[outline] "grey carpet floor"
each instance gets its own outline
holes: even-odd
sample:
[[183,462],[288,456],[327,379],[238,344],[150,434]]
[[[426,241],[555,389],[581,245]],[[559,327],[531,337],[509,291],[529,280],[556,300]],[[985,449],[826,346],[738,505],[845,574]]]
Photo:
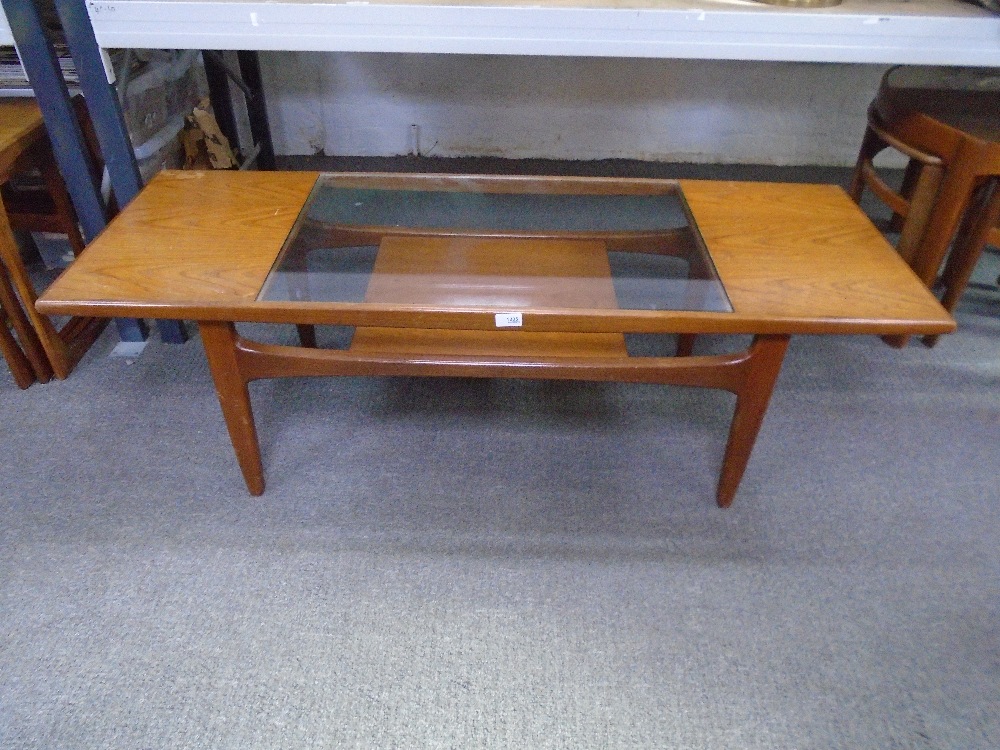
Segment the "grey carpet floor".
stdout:
[[107,357],[115,338],[106,334],[69,380],[18,391],[6,373],[0,376],[0,748],[22,748],[853,748],[988,749],[1000,747],[1000,453],[1000,294],[974,288],[959,309],[960,331],[929,351],[918,344],[898,352],[869,337],[794,338],[775,396],[735,506],[720,511],[712,498],[733,399],[723,393],[637,385],[387,378],[271,381],[252,385],[269,489],[260,499],[245,494],[197,338],[179,347],[152,342],[137,361]]

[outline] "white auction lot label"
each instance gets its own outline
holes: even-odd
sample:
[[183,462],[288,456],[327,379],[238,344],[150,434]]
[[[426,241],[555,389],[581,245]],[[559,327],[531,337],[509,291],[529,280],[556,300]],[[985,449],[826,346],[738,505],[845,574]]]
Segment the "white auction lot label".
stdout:
[[521,312],[510,312],[506,313],[497,313],[495,316],[495,324],[497,328],[510,327],[521,327],[523,324],[523,316]]

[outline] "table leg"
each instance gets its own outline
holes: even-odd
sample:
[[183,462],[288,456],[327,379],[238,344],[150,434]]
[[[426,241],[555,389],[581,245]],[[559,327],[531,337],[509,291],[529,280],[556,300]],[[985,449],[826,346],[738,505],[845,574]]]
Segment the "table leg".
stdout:
[[745,370],[736,390],[737,402],[724,456],[717,493],[717,502],[720,507],[729,507],[732,503],[760,429],[780,370],[790,337],[786,335],[762,335],[754,338],[750,348]]
[[[942,304],[947,311],[953,312],[968,284],[988,240],[992,229],[1000,223],[1000,180],[984,186],[967,215],[968,224],[963,226],[959,233],[942,276],[943,293]],[[927,335],[922,338],[922,342],[929,347],[933,347],[938,341],[939,335]]]
[[296,327],[301,345],[306,348],[317,348],[317,342],[314,325],[300,324],[295,326]]
[[[52,369],[45,351],[23,309],[13,288],[4,262],[0,259],[0,306],[8,319],[20,342],[20,346],[12,342],[28,361],[33,371],[32,381],[37,380],[42,383],[47,383],[52,375]],[[0,217],[0,256],[4,255],[7,242],[13,242],[13,238],[6,223],[6,215]],[[6,321],[0,323],[6,332]]]
[[36,381],[35,374],[30,364],[13,336],[8,329],[6,320],[0,319],[0,352],[7,363],[17,385],[22,390],[27,388]]
[[911,263],[914,270],[928,288],[932,287],[966,208],[976,186],[979,166],[983,160],[982,150],[974,141],[962,141],[952,164],[948,167],[941,184],[923,236]]
[[695,342],[697,337],[697,334],[679,334],[677,338],[676,352],[676,356],[683,357],[692,356]]
[[249,492],[256,497],[264,492],[264,479],[258,439],[247,385],[248,380],[241,371],[237,352],[238,336],[233,323],[217,321],[200,321],[198,325],[220,404],[237,458]]

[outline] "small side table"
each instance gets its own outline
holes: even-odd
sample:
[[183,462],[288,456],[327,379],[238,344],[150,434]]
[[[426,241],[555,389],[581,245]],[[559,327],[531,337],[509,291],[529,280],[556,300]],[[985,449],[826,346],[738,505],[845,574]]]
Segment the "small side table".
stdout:
[[[94,318],[73,317],[58,331],[49,318],[35,310],[37,294],[13,234],[10,218],[5,208],[0,213],[0,269],[5,278],[1,285],[16,291],[16,298],[5,303],[4,310],[20,340],[22,351],[31,364],[37,381],[44,382],[53,374],[60,379],[66,378],[106,325],[108,321]],[[52,160],[42,115],[36,103],[30,99],[0,99],[0,184],[6,184],[13,175],[30,167],[37,167],[44,174],[52,175]],[[47,179],[46,186],[58,211],[62,213],[63,223],[71,227],[76,221],[68,194],[61,180]],[[8,362],[17,361],[17,356],[7,342],[3,349]],[[38,362],[32,339],[38,342],[44,354],[43,362]],[[20,296],[19,312],[13,308]],[[22,326],[24,317],[30,322],[30,326]]]

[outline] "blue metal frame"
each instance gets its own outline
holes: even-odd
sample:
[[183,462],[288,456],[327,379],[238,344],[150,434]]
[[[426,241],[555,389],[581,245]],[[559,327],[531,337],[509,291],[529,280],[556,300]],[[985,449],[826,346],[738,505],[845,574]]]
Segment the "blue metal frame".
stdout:
[[[1,0],[19,55],[43,115],[55,157],[76,209],[86,242],[93,240],[107,225],[106,210],[99,185],[92,174],[90,158],[54,49],[34,0]],[[108,171],[117,204],[122,208],[137,195],[142,186],[141,178],[116,94],[109,83],[84,0],[56,0],[56,8],[80,77],[80,83]],[[122,341],[141,342],[148,337],[148,328],[144,320],[116,319],[116,325]],[[187,337],[182,325],[175,321],[159,321],[158,327],[162,341],[181,344]]]
[[142,180],[117,94],[109,83],[99,47],[83,0],[55,0],[55,5],[76,69],[84,96],[109,174],[113,191],[119,206],[125,207],[142,189]]
[[[90,158],[79,123],[73,110],[68,90],[64,81],[55,51],[46,33],[39,11],[32,0],[1,0],[3,5],[21,62],[25,70],[44,118],[55,158],[72,199],[85,240],[89,242],[106,227],[106,212],[99,183],[95,180]],[[116,321],[120,338],[125,341],[144,341],[149,333],[143,320],[121,319]]]
[[[80,84],[101,149],[118,206],[122,209],[137,196],[142,187],[142,180],[117,95],[108,80],[102,57],[84,0],[55,0],[56,9],[80,79]],[[170,343],[183,343],[187,338],[183,326],[178,321],[159,321],[157,325],[162,341]]]
[[[95,180],[90,158],[54,49],[47,35],[37,8],[32,0],[1,0],[11,29],[21,62],[27,74],[43,116],[57,163],[72,199],[85,238],[88,243],[106,227],[106,213],[99,183]],[[144,341],[149,333],[145,322],[132,319],[119,319],[116,323],[121,339],[125,341]]]
[[88,154],[80,127],[74,114],[68,91],[62,78],[56,54],[43,29],[40,16],[31,0],[2,0],[21,62],[34,89],[34,94],[45,119],[54,153],[73,199],[85,237],[89,241],[105,227],[104,206],[100,196],[100,187],[93,178]]

